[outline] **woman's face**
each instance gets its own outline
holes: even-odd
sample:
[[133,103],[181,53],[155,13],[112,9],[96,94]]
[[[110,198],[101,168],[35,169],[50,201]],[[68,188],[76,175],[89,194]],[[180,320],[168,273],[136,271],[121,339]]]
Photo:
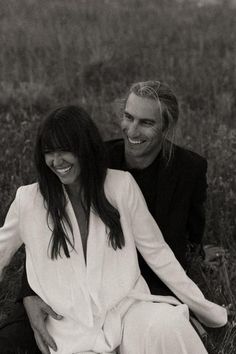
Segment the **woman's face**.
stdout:
[[69,185],[78,182],[79,177],[80,173],[80,168],[78,158],[72,153],[68,151],[62,151],[59,150],[55,151],[45,152],[45,160],[46,164],[57,176],[64,185]]

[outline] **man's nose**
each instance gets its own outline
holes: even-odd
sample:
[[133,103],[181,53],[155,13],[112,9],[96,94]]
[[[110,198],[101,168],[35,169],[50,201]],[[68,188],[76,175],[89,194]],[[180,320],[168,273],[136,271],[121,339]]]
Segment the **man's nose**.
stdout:
[[136,122],[132,122],[132,124],[131,122],[128,128],[128,135],[133,137],[138,134],[138,126]]

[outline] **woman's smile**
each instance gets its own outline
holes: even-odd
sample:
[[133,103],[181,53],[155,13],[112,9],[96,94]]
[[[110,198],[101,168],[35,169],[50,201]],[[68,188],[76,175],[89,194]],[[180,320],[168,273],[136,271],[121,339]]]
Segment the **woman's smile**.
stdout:
[[63,184],[67,185],[72,184],[77,181],[80,174],[80,168],[79,164],[78,159],[72,152],[66,151],[62,151],[58,151],[46,152],[45,155],[45,160],[46,164],[58,177]]
[[72,169],[73,165],[71,165],[67,167],[54,167],[55,171],[60,174],[63,175],[67,174],[71,169]]

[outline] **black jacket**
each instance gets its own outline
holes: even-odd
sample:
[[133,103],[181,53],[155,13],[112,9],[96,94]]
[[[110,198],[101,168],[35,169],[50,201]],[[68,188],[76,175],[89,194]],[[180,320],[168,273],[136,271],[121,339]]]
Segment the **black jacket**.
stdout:
[[[195,153],[174,145],[172,158],[167,164],[164,158],[160,155],[156,175],[156,179],[154,185],[156,196],[156,204],[152,214],[161,230],[166,241],[174,252],[176,257],[185,269],[187,265],[186,255],[188,242],[200,244],[203,236],[205,223],[205,216],[204,203],[206,199],[206,195],[207,183],[206,179],[207,163],[204,158]],[[125,167],[124,150],[124,144],[122,139],[106,142],[109,158],[109,167],[115,169],[122,169],[129,170]],[[169,294],[170,292],[150,268],[149,268],[139,253],[139,262],[141,271],[149,286],[152,294]],[[24,273],[21,292],[19,298],[34,294],[28,284],[26,274]]]
[[[154,209],[151,213],[161,230],[164,237],[182,266],[186,269],[187,265],[187,247],[189,243],[196,244],[201,244],[205,225],[205,214],[204,203],[206,199],[207,181],[206,177],[207,167],[207,160],[197,154],[174,144],[172,157],[168,163],[160,153],[159,162],[156,169],[156,179],[152,188],[155,188],[156,198],[156,204]],[[129,169],[125,167],[124,150],[124,144],[122,139],[107,142],[109,157],[109,167],[116,169]],[[149,286],[152,294],[166,294],[170,292],[150,269],[139,253],[139,262],[141,271]]]

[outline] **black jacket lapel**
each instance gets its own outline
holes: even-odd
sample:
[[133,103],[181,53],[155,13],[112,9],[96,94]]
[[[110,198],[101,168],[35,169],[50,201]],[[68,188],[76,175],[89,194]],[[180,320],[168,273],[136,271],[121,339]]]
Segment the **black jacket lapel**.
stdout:
[[[156,209],[157,221],[165,222],[168,214],[169,209],[171,206],[172,197],[174,193],[177,183],[178,177],[178,173],[177,166],[175,166],[175,160],[173,155],[168,165],[165,158],[161,156],[157,177],[157,182],[156,205]],[[160,209],[159,204],[161,207]]]

